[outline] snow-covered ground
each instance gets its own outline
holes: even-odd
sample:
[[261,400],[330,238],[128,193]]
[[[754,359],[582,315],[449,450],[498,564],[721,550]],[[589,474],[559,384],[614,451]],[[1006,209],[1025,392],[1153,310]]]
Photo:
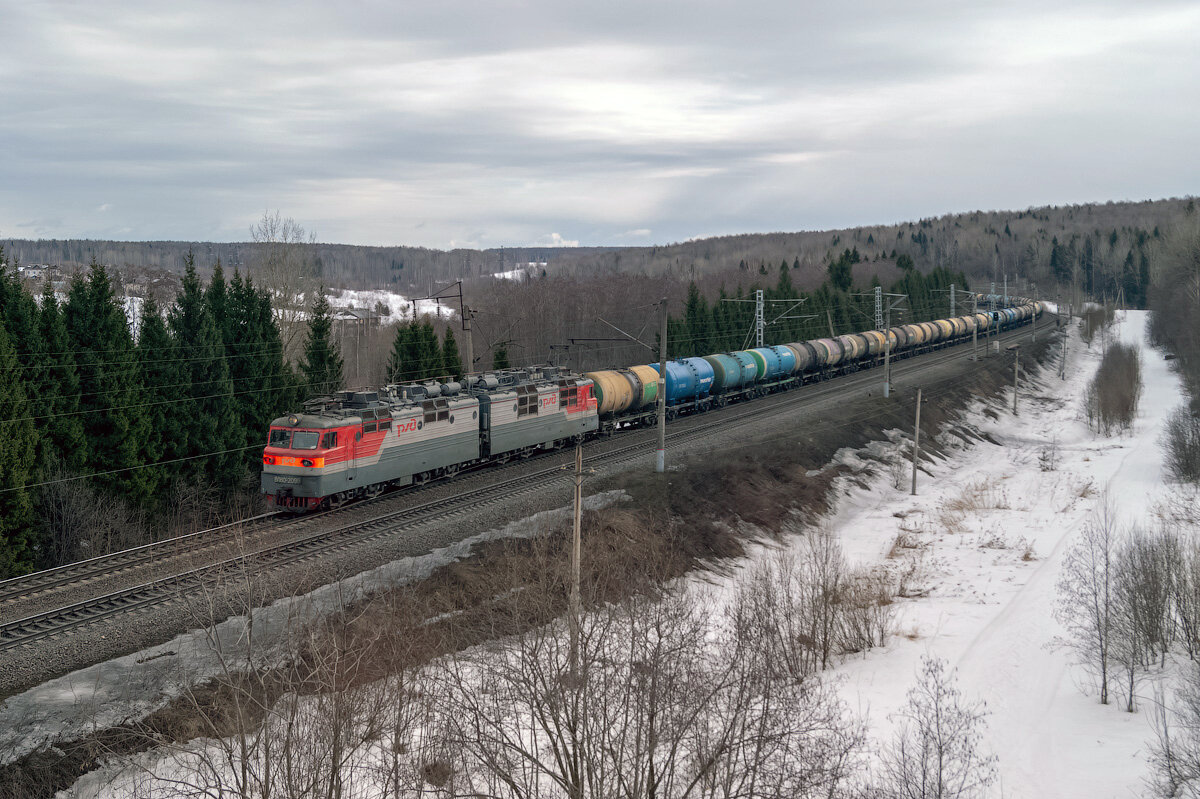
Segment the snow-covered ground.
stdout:
[[[362,290],[345,289],[337,293],[331,292],[329,298],[330,305],[334,308],[376,309],[377,304],[382,304],[390,313],[383,321],[403,321],[412,319],[414,302],[401,294],[380,289]],[[447,317],[455,316],[455,312],[450,301],[438,302],[434,300],[419,299],[415,302],[417,318],[424,315]]]
[[[1158,503],[1179,487],[1165,484],[1160,437],[1165,418],[1182,400],[1181,385],[1161,355],[1145,343],[1146,312],[1119,313],[1115,336],[1141,346],[1145,388],[1135,426],[1129,435],[1105,439],[1090,432],[1081,416],[1082,395],[1101,358],[1098,341],[1088,351],[1075,334],[1070,339],[1066,381],[1047,368],[1037,386],[1020,396],[1016,418],[1009,402],[992,405],[993,418],[982,405],[969,414],[969,423],[993,439],[956,452],[919,476],[918,496],[910,496],[907,474],[897,491],[887,475],[866,489],[852,488],[829,523],[851,559],[867,565],[885,563],[898,535],[906,533],[913,548],[900,548],[900,559],[919,559],[918,587],[928,595],[900,601],[897,634],[886,647],[839,665],[843,695],[852,708],[868,715],[873,732],[883,742],[891,737],[890,715],[901,709],[924,654],[940,657],[956,668],[964,695],[985,700],[990,711],[988,744],[998,757],[1003,795],[1012,799],[1125,797],[1143,794],[1150,726],[1146,712],[1124,713],[1120,704],[1100,705],[1087,677],[1055,640],[1064,634],[1053,618],[1056,583],[1065,549],[1107,494],[1126,523],[1151,519]],[[1043,471],[1044,459],[1056,455],[1054,470]]]

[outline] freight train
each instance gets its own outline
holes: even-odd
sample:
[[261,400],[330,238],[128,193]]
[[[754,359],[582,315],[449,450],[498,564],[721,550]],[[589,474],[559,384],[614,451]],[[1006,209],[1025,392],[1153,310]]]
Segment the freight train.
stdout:
[[[336,507],[350,500],[374,496],[388,488],[425,483],[481,464],[501,462],[654,421],[659,388],[659,364],[575,374],[562,367],[535,367],[468,376],[463,382],[388,385],[379,391],[348,391],[307,401],[302,412],[274,419],[264,451],[261,488],[271,506],[294,512]],[[898,359],[967,340],[974,333],[983,334],[1027,324],[1041,313],[1041,305],[1031,300],[1012,298],[1011,304],[997,310],[801,342],[667,361],[664,384],[667,420],[881,364],[886,356]],[[979,303],[1001,304],[1002,297],[980,295]]]

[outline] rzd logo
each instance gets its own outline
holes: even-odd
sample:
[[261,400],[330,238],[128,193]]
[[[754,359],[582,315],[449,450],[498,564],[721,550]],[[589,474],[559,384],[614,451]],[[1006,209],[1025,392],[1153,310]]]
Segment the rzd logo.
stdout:
[[556,395],[551,394],[546,396],[542,398],[541,403],[542,407],[547,408],[555,407],[557,404],[557,399]]
[[397,434],[414,431],[417,429],[418,421],[417,419],[413,418],[401,425],[397,425]]

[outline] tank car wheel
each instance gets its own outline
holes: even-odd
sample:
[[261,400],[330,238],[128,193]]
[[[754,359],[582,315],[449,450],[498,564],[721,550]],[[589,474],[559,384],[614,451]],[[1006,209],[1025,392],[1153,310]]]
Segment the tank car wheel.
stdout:
[[665,418],[667,422],[673,421],[677,418],[678,412],[673,408],[667,408],[665,414]]
[[378,484],[373,484],[364,488],[364,498],[371,499],[377,497],[382,493],[384,486],[385,485],[377,483]]

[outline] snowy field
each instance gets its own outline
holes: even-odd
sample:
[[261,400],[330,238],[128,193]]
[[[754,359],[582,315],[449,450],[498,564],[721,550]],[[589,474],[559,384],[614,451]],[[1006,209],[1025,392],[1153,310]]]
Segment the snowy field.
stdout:
[[[1082,417],[1082,395],[1100,360],[1099,336],[1090,351],[1072,332],[1065,382],[1049,366],[1034,387],[1020,397],[1015,419],[1009,402],[981,405],[969,414],[968,423],[998,443],[979,442],[938,462],[918,478],[918,496],[910,496],[907,472],[897,490],[889,477],[877,478],[868,491],[852,487],[828,523],[851,560],[868,565],[900,560],[899,568],[914,564],[917,598],[901,600],[897,630],[887,647],[839,665],[843,695],[851,708],[866,716],[880,742],[891,738],[890,716],[900,710],[925,654],[941,658],[957,669],[964,696],[985,700],[989,711],[987,743],[999,759],[1000,793],[1009,799],[1126,797],[1143,795],[1148,743],[1153,735],[1147,714],[1154,688],[1148,683],[1141,686],[1142,710],[1125,714],[1120,703],[1101,706],[1086,675],[1072,663],[1072,654],[1055,643],[1064,634],[1054,619],[1055,587],[1064,551],[1107,493],[1126,523],[1150,520],[1160,502],[1179,487],[1165,484],[1159,440],[1166,415],[1183,401],[1181,385],[1162,356],[1145,343],[1146,312],[1120,312],[1114,336],[1142,347],[1144,393],[1132,433],[1107,439],[1092,434]],[[901,533],[906,539],[898,557],[887,557]],[[1054,469],[1043,471],[1047,458],[1056,457]]]

